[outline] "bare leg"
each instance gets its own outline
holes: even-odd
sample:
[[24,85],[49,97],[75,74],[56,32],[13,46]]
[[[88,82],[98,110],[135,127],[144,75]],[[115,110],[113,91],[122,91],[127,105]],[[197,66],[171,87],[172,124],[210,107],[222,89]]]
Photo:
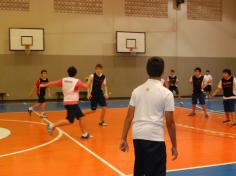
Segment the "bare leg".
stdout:
[[205,114],[207,114],[206,105],[202,105],[202,109]]
[[230,120],[230,117],[229,112],[225,112],[225,114],[226,120]]
[[204,113],[206,118],[208,118],[207,110],[206,109],[206,105],[202,105],[202,109]]
[[104,121],[105,117],[107,107],[106,109],[106,107],[102,107],[101,110],[100,121]]
[[235,125],[235,121],[234,117],[233,112],[228,112],[229,116],[229,119],[231,119],[231,125],[235,126],[233,125]]
[[31,107],[33,110],[34,110],[40,107],[41,103],[37,103]]
[[192,113],[194,113],[195,115],[196,111],[196,104],[193,104],[192,107]]
[[195,116],[196,114],[196,104],[192,104],[192,112],[188,115],[191,116]]
[[53,128],[64,126],[70,125],[71,123],[66,119],[58,121],[53,124],[52,125]]
[[45,103],[41,103],[40,106],[41,114],[44,114],[46,109],[46,103],[44,102]]
[[80,118],[79,120],[79,124],[82,134],[83,134],[87,133],[86,126],[83,119],[84,118]]

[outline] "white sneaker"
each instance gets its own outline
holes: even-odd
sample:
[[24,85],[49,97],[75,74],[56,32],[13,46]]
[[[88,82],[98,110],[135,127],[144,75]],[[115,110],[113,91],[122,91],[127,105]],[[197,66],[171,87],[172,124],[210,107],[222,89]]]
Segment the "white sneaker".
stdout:
[[48,133],[49,135],[53,135],[54,129],[52,125],[48,124],[47,127]]
[[48,118],[48,115],[46,114],[40,114],[40,116],[38,117],[43,118]]
[[31,107],[29,107],[28,110],[29,115],[31,116],[33,111],[33,108]]

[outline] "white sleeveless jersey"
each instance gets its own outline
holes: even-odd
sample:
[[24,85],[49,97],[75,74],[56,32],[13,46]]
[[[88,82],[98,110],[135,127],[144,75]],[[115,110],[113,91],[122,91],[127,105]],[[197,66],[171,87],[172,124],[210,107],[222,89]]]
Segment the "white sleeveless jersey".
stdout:
[[73,102],[77,103],[79,100],[79,92],[75,90],[76,88],[77,82],[78,84],[79,79],[74,78],[70,77],[66,77],[68,78],[63,78],[62,81],[62,87],[64,98],[64,102]]

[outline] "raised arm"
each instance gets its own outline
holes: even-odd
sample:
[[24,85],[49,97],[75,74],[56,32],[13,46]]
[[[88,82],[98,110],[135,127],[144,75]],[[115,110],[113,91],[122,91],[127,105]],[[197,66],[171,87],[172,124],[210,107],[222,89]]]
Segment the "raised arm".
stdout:
[[57,80],[59,81],[52,81],[45,84],[41,84],[40,87],[55,87],[53,86],[61,87],[62,82],[60,81],[62,80]]
[[124,152],[128,152],[129,151],[129,147],[127,142],[127,138],[128,134],[130,128],[134,117],[135,107],[131,106],[129,106],[125,121],[124,122],[122,135],[121,140],[120,146],[120,150]]
[[177,146],[176,133],[176,128],[174,118],[174,112],[170,111],[169,112],[165,112],[166,122],[167,127],[169,135],[171,140],[172,146],[172,160],[176,160],[178,156]]

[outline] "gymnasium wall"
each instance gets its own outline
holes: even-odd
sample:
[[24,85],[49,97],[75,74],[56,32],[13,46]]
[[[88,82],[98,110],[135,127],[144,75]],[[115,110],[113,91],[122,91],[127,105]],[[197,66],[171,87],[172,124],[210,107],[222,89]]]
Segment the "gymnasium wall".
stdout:
[[[220,79],[222,68],[229,67],[236,72],[236,21],[235,17],[236,7],[236,2],[232,0],[223,1],[223,18],[222,22],[187,20],[186,5],[182,5],[181,10],[177,11],[173,10],[172,1],[169,1],[169,6],[168,11],[169,17],[166,19],[135,17],[128,17],[124,16],[123,0],[104,0],[104,10],[103,15],[90,15],[59,13],[55,13],[53,9],[53,1],[49,0],[31,0],[30,12],[0,11],[0,91],[8,92],[10,95],[7,99],[26,99],[28,93],[42,68],[48,69],[50,80],[58,79],[66,74],[66,68],[71,65],[76,65],[79,69],[79,77],[83,79],[92,72],[96,63],[102,63],[105,67],[105,72],[108,77],[111,94],[112,97],[128,97],[134,87],[143,82],[147,77],[145,71],[145,64],[148,56],[163,56],[166,61],[166,73],[170,69],[175,68],[181,81],[180,88],[183,95],[190,95],[190,91],[188,87],[188,80],[194,67],[200,66],[204,69],[210,69],[216,80]],[[28,56],[21,52],[8,52],[8,27],[41,27],[45,28],[45,36],[46,50],[43,52],[35,52]],[[115,49],[115,30],[130,31],[142,31],[147,32],[147,54],[134,57],[126,55],[116,54]]]

